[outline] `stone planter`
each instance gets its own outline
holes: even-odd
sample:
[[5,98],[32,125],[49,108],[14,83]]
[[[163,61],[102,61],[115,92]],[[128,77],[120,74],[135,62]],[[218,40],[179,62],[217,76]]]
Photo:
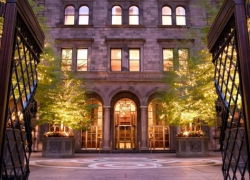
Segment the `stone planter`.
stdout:
[[49,138],[44,138],[43,141],[42,156],[45,157],[56,157],[60,158],[69,157],[73,157],[75,154],[75,138],[73,137],[47,137]]
[[176,137],[176,153],[177,157],[204,157],[209,155],[208,146],[208,138],[206,137]]

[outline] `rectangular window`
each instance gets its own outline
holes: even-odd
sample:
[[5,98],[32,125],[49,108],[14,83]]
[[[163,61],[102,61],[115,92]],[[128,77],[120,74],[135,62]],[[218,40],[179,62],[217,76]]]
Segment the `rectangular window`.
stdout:
[[173,70],[173,66],[174,54],[174,50],[172,49],[163,49],[163,70],[165,71],[169,71]]
[[88,53],[88,49],[77,49],[77,71],[87,71],[87,63]]
[[187,71],[188,69],[188,61],[189,53],[188,49],[178,49],[178,54],[179,66],[179,70],[182,71]]
[[72,49],[62,49],[62,59],[61,70],[64,71],[71,71],[72,67]]
[[130,49],[129,52],[129,71],[140,71],[140,50],[138,49]]
[[120,52],[122,52],[121,49],[111,49],[111,71],[121,71],[122,53]]

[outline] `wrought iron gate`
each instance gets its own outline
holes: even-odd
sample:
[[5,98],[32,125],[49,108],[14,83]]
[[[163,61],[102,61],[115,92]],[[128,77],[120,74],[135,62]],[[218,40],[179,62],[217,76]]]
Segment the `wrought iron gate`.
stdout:
[[0,140],[1,144],[0,155],[0,171],[2,179],[28,179],[29,173],[29,160],[31,152],[32,143],[31,130],[31,120],[35,117],[36,111],[36,101],[34,100],[34,96],[37,84],[37,67],[44,42],[44,35],[27,0],[6,0],[5,4],[1,3],[1,9],[5,10],[4,15],[3,33],[2,34],[0,54],[0,119]]
[[213,57],[213,61],[215,68],[215,75],[214,77],[216,90],[218,95],[218,99],[216,103],[216,110],[222,121],[221,126],[220,147],[222,154],[223,163],[222,168],[224,179],[241,180],[249,179],[250,153],[249,145],[250,139],[250,87],[249,83],[250,77],[250,57],[247,27],[246,7],[245,0],[226,0],[223,5],[212,26],[208,36],[208,46]]

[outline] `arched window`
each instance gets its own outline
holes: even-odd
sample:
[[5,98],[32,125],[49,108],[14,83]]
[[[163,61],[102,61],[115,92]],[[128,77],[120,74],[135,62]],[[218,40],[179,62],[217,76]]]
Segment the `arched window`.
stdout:
[[79,25],[88,25],[89,23],[89,8],[86,6],[81,6],[79,10]]
[[162,25],[172,25],[172,11],[170,7],[166,6],[165,5],[162,9]]
[[112,25],[121,25],[122,23],[122,11],[121,7],[117,6],[114,6],[112,9]]
[[184,8],[179,6],[179,7],[176,8],[176,25],[186,25],[186,16],[185,9]]
[[74,25],[75,8],[72,6],[67,6],[65,10],[65,17],[64,24],[67,25]]
[[139,8],[135,6],[131,6],[129,9],[129,24],[132,25],[139,25]]

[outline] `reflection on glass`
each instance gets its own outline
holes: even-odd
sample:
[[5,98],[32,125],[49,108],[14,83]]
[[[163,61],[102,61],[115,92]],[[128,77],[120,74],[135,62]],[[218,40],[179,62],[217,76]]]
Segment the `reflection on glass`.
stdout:
[[121,25],[122,23],[122,11],[121,7],[117,6],[114,6],[112,9],[112,25]]
[[164,105],[160,102],[154,99],[154,100],[151,101],[148,106],[148,130],[149,142],[149,146],[150,150],[161,149],[169,149],[170,147],[170,134],[169,127],[166,122],[167,122],[164,115],[161,113],[163,109],[165,109]]
[[121,62],[122,61],[121,54],[121,49],[111,49],[111,71],[121,71]]
[[179,63],[179,70],[182,71],[187,71],[188,69],[188,55],[189,57],[188,53],[188,49],[178,49]]
[[62,60],[61,69],[64,71],[71,71],[72,61],[72,49],[62,49]]
[[182,7],[177,7],[176,10],[176,25],[186,25],[185,9]]
[[130,49],[129,52],[129,70],[132,71],[140,71],[140,50],[138,49]]
[[68,6],[67,8],[66,6],[65,13],[65,17],[64,24],[67,25],[74,25],[74,20],[75,8],[72,6]]
[[88,25],[89,23],[89,8],[86,6],[82,6],[79,10],[79,25]]
[[132,25],[138,25],[139,23],[139,11],[138,7],[134,6],[131,6],[129,9],[129,24]]
[[102,147],[102,129],[103,109],[102,103],[98,100],[94,98],[90,98],[87,103],[90,105],[95,105],[96,107],[92,109],[90,114],[88,118],[91,120],[91,124],[89,129],[86,131],[82,131],[82,148],[87,149],[98,149]]
[[87,71],[87,61],[88,53],[88,49],[77,49],[77,71]]
[[173,57],[174,59],[173,49],[163,49],[163,67],[164,65],[163,70],[166,71],[173,70]]
[[162,8],[162,25],[172,25],[172,12],[170,7],[166,6]]

